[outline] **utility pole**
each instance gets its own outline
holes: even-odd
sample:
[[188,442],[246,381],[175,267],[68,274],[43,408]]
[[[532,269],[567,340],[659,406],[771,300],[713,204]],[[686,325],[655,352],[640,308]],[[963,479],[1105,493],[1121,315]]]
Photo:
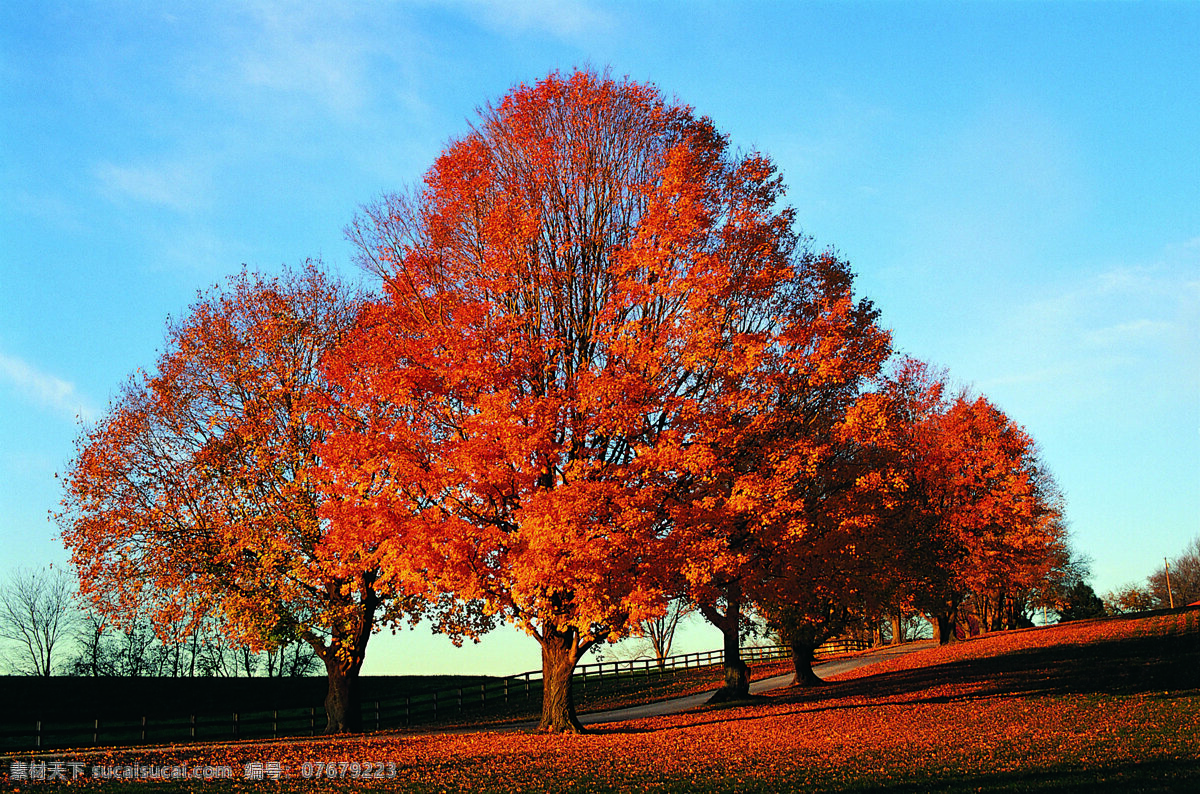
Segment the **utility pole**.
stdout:
[[1173,594],[1171,586],[1169,571],[1169,561],[1164,556],[1164,563],[1166,575],[1166,582],[1168,589],[1169,600],[1170,608],[1174,610]]

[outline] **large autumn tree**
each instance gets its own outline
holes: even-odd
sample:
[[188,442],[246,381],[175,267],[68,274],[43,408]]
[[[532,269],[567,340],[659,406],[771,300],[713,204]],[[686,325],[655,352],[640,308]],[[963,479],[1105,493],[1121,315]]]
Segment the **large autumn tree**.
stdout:
[[852,528],[847,512],[863,465],[854,440],[841,429],[847,413],[890,353],[889,335],[877,325],[877,313],[871,301],[855,297],[850,264],[830,252],[815,253],[801,248],[794,253],[788,276],[776,285],[772,315],[756,331],[769,342],[726,390],[722,413],[705,436],[694,439],[693,457],[703,456],[704,465],[684,479],[674,512],[673,548],[678,555],[677,567],[701,613],[723,633],[725,683],[714,700],[745,698],[749,688],[748,670],[738,657],[743,605],[756,602],[774,616],[781,599],[795,603],[844,586],[853,576],[846,564],[862,531]]
[[898,533],[901,528],[892,519],[892,508],[904,486],[897,478],[887,444],[895,418],[880,411],[880,390],[845,394],[841,400],[810,405],[808,420],[798,427],[785,425],[793,445],[802,441],[812,451],[800,458],[805,464],[781,470],[776,466],[768,470],[780,494],[770,520],[781,523],[770,555],[764,556],[763,574],[753,590],[759,611],[791,651],[795,687],[821,684],[813,669],[816,649],[827,640],[841,635],[850,625],[862,622],[890,598],[907,559],[912,538]]
[[791,212],[776,205],[783,189],[771,163],[758,153],[736,153],[711,122],[648,86],[586,70],[516,87],[497,104],[485,106],[470,132],[449,144],[417,189],[370,208],[351,229],[367,266],[384,276],[385,299],[364,312],[357,332],[330,365],[345,406],[333,418],[370,406],[377,420],[337,430],[324,447],[339,498],[359,505],[358,523],[382,528],[386,577],[484,601],[492,612],[516,623],[541,643],[545,684],[541,729],[579,732],[570,688],[572,670],[583,652],[595,643],[614,639],[664,610],[679,521],[701,521],[704,511],[680,508],[697,497],[734,418],[754,416],[763,400],[758,369],[778,370],[808,320],[799,246]]
[[274,279],[243,271],[225,286],[201,295],[182,318],[168,323],[165,348],[154,372],[134,375],[104,417],[81,436],[75,458],[65,476],[66,498],[58,519],[85,597],[117,623],[148,613],[156,625],[188,634],[214,613],[231,638],[259,650],[297,639],[310,644],[328,671],[327,731],[354,730],[358,719],[357,679],[373,629],[421,603],[402,597],[381,582],[378,546],[367,532],[332,511],[315,475],[321,462],[316,447],[325,434],[311,419],[328,401],[328,384],[318,364],[354,325],[363,297],[327,276],[312,263]]
[[886,407],[878,413],[892,429],[881,436],[892,454],[888,475],[902,486],[888,508],[897,537],[908,539],[896,556],[912,605],[932,616],[940,643],[953,642],[960,605],[969,596],[986,607],[979,616],[985,628],[1003,625],[1000,615],[1015,593],[1031,590],[1043,583],[1067,547],[1060,495],[1029,434],[986,398],[964,394],[950,396],[943,377],[919,361],[902,361],[885,393]]

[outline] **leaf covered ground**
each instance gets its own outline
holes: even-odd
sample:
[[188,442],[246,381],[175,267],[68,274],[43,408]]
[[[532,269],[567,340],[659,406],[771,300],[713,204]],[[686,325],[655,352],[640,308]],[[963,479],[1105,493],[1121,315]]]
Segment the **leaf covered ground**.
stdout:
[[[1200,785],[1200,609],[1155,615],[1079,622],[1058,627],[992,635],[944,648],[932,648],[848,673],[817,689],[778,691],[745,704],[606,725],[580,736],[549,736],[510,730],[388,734],[288,742],[110,751],[76,758],[87,765],[78,785],[105,791],[182,790],[186,783],[95,781],[90,767],[228,767],[234,778],[190,785],[203,791],[284,790],[477,791],[745,791],[750,790],[987,791],[1181,791]],[[4,790],[17,791],[39,785],[9,779]],[[266,771],[264,781],[245,778],[247,772]]]

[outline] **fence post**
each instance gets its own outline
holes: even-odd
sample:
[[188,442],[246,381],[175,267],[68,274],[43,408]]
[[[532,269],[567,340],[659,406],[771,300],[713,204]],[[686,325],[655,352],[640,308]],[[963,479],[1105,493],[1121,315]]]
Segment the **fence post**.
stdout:
[[406,726],[411,724],[411,716],[410,712],[411,700],[411,695],[405,695],[405,703],[404,718]]
[[310,707],[310,734],[315,736],[315,707]]
[[42,743],[42,721],[37,719],[35,727],[35,746],[40,748]]
[[272,731],[272,738],[278,738],[278,709],[273,710]]
[[380,703],[377,699],[374,703],[375,709],[375,729],[376,731],[380,730]]
[[196,737],[196,719],[193,713],[190,717],[190,737],[195,740]]
[[94,745],[98,744],[99,722],[98,718],[94,720],[93,739],[93,743]]
[[437,717],[438,695],[437,689],[433,691],[433,720],[436,721]]
[[235,739],[239,737],[239,728],[238,713],[234,711],[233,716],[233,734]]
[[141,719],[141,742],[144,743],[146,742],[147,730],[147,718],[143,715]]

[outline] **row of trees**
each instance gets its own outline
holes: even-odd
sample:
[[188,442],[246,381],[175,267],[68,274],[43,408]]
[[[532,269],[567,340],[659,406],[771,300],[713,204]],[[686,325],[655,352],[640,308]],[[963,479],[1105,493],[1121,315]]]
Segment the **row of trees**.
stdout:
[[1150,574],[1142,584],[1130,583],[1105,594],[1103,601],[1108,612],[1116,614],[1183,606],[1200,602],[1200,536],[1196,536],[1178,556],[1168,561],[1164,559],[1164,566]]
[[247,644],[234,645],[213,617],[197,626],[190,635],[179,637],[168,627],[156,627],[147,616],[126,621],[123,628],[117,629],[104,616],[78,603],[74,578],[60,569],[16,569],[0,586],[0,672],[21,675],[48,676],[58,674],[81,676],[155,676],[174,677],[295,676],[312,674],[317,664],[310,648],[298,642],[255,653]]
[[426,618],[457,642],[476,638],[503,619],[540,641],[544,676],[543,731],[577,731],[570,674],[587,649],[643,630],[681,599],[723,632],[726,650],[724,698],[745,695],[749,673],[737,654],[746,608],[755,607],[793,647],[798,682],[811,681],[812,649],[853,622],[920,610],[934,617],[941,641],[953,640],[964,604],[971,600],[986,630],[1016,625],[1019,608],[1068,562],[1058,494],[1028,435],[985,398],[952,391],[944,376],[919,361],[895,355],[872,302],[854,296],[850,264],[801,237],[772,162],[762,154],[736,152],[710,122],[649,86],[580,70],[515,88],[439,156],[421,185],[367,207],[348,230],[364,266],[382,280],[378,296],[347,289],[312,263],[273,280],[246,272],[200,298],[183,319],[169,323],[167,346],[154,372],[133,377],[103,420],[81,437],[58,518],[87,599],[116,622],[142,614],[184,636],[216,612],[228,633],[258,651],[302,640],[326,666],[330,732],[355,729],[357,678],[372,631]]

